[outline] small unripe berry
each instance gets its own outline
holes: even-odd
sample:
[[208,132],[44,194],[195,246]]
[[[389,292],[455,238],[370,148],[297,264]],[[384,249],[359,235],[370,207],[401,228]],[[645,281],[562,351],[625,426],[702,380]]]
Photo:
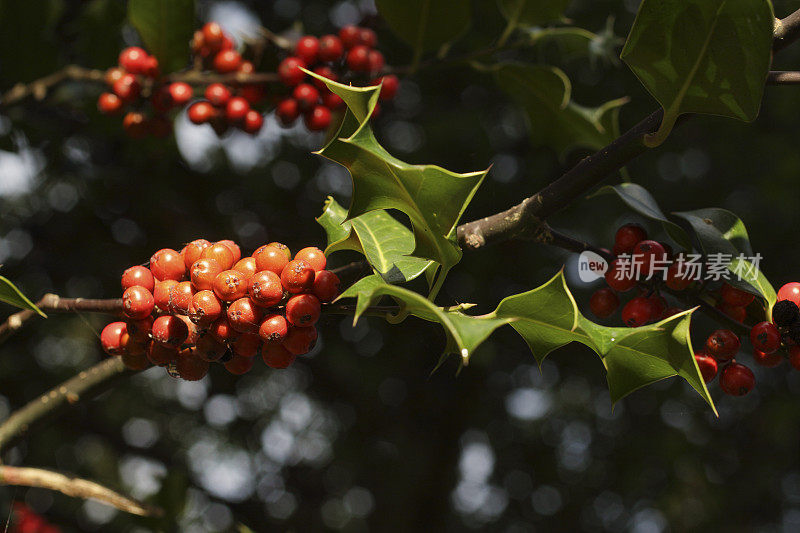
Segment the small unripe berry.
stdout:
[[786,300],[791,301],[800,307],[800,283],[796,282],[791,282],[782,286],[779,290],[777,294],[777,301]]
[[175,368],[180,378],[189,381],[198,381],[204,377],[208,373],[209,367],[209,362],[204,360],[197,355],[194,350],[181,350],[178,354],[175,364]]
[[780,334],[776,326],[770,322],[763,321],[753,326],[750,332],[750,339],[755,349],[768,354],[774,353],[780,346]]
[[735,362],[730,364],[722,371],[720,379],[720,388],[727,394],[735,396],[742,396],[748,394],[753,388],[755,384],[755,380],[753,372],[747,367],[741,364]]
[[263,314],[262,309],[256,306],[252,300],[246,296],[231,303],[228,308],[227,313],[227,317],[230,324],[233,329],[241,333],[249,333],[253,334],[257,333]]
[[231,326],[226,314],[224,314],[214,322],[209,329],[208,333],[219,342],[231,342],[240,335]]
[[167,280],[163,281],[156,281],[153,292],[155,307],[161,311],[165,312],[169,312],[169,306],[170,292],[173,287],[179,283],[174,280]]
[[150,269],[156,280],[161,281],[169,279],[180,281],[185,277],[186,269],[183,259],[179,253],[175,250],[166,248],[160,250],[153,254],[150,260]]
[[141,48],[136,46],[123,49],[120,54],[118,60],[118,64],[125,70],[134,74],[140,74],[144,73],[146,60],[148,56],[147,52]]
[[225,110],[225,116],[230,123],[239,123],[243,121],[250,110],[249,102],[244,98],[237,96],[230,99],[226,105]]
[[290,352],[281,344],[265,344],[262,349],[262,358],[266,365],[275,369],[284,369],[291,365],[295,361],[296,356]]
[[292,93],[293,99],[298,103],[299,109],[303,112],[311,110],[317,103],[319,99],[319,92],[313,85],[306,83],[301,83],[295,87]]
[[325,269],[326,263],[326,257],[323,252],[323,251],[316,247],[308,247],[302,249],[297,252],[294,258],[296,260],[301,260],[305,261],[313,268],[315,272],[319,272]]
[[783,358],[780,354],[776,353],[767,353],[760,351],[756,349],[753,354],[753,358],[756,363],[762,366],[770,368],[778,366],[783,360]]
[[619,307],[620,302],[616,292],[609,288],[601,288],[593,293],[590,299],[590,308],[593,314],[600,318],[605,318],[613,314],[615,310]]
[[217,115],[217,111],[211,103],[203,101],[193,103],[188,109],[187,114],[189,119],[192,123],[200,125],[208,122],[211,120]]
[[219,263],[215,259],[206,258],[199,259],[193,263],[190,269],[190,278],[193,285],[197,290],[213,290],[213,283],[215,279],[223,270]]
[[340,39],[345,48],[349,49],[359,44],[360,42],[361,33],[359,28],[353,25],[349,25],[340,29],[339,36]]
[[259,327],[258,335],[266,342],[281,343],[288,333],[288,324],[286,319],[283,315],[277,314],[270,314],[265,317]]
[[283,286],[289,293],[295,294],[311,290],[313,286],[315,275],[315,271],[306,261],[300,260],[293,260],[288,263],[281,273],[281,282]]
[[718,370],[718,363],[714,358],[703,352],[695,352],[694,357],[705,383],[710,383],[716,375]]
[[251,334],[247,333],[240,336],[232,343],[231,348],[234,354],[243,357],[252,358],[256,356],[259,352],[263,343],[262,339],[256,334]]
[[344,52],[344,47],[341,40],[336,35],[324,35],[319,40],[319,47],[318,56],[320,61],[327,62],[336,61],[340,59]]
[[647,239],[647,234],[643,227],[636,224],[625,224],[618,229],[615,235],[615,256],[624,253],[631,254],[638,243],[646,239]]
[[192,298],[192,302],[189,311],[189,318],[198,325],[205,326],[209,325],[218,319],[222,314],[222,303],[213,291],[207,290],[203,290],[196,293]]
[[247,293],[248,286],[246,276],[239,271],[230,269],[232,270],[226,270],[217,275],[213,283],[213,292],[223,301],[232,302],[244,297]]
[[622,308],[622,319],[624,324],[629,327],[639,327],[644,325],[651,321],[654,317],[655,311],[653,303],[648,298],[640,296],[632,299]]
[[171,288],[169,299],[169,311],[174,314],[188,315],[190,310],[195,290],[191,282],[187,281],[182,281]]
[[278,74],[282,82],[286,85],[292,87],[302,82],[305,78],[306,74],[300,69],[306,67],[306,63],[300,58],[292,56],[285,59],[278,65]]
[[205,239],[196,239],[183,247],[180,253],[183,258],[185,266],[187,270],[191,269],[192,265],[199,259],[204,249],[211,245],[211,243]]
[[706,351],[720,361],[726,361],[732,359],[739,350],[740,346],[740,340],[732,331],[725,329],[720,329],[713,332],[706,340]]
[[123,105],[123,101],[115,93],[102,93],[98,100],[97,106],[99,111],[105,114],[113,114],[119,112]]
[[108,354],[114,356],[121,355],[123,351],[122,342],[123,335],[127,335],[127,324],[124,322],[112,322],[105,326],[100,335],[102,349]]
[[182,106],[189,102],[193,96],[193,91],[190,85],[184,82],[173,82],[168,87],[169,94],[172,101],[176,106]]
[[151,292],[143,286],[132,286],[125,290],[122,298],[124,315],[133,320],[138,320],[143,319],[151,314],[154,308],[154,298]]
[[293,98],[288,98],[279,102],[275,110],[276,117],[277,117],[282,126],[289,126],[299,117],[300,113],[298,104]]
[[296,43],[294,52],[296,56],[303,60],[305,64],[310,65],[316,62],[320,48],[320,44],[317,38],[312,36],[307,35],[300,38]]
[[168,346],[152,341],[147,344],[146,353],[148,359],[153,365],[162,366],[171,363],[177,358],[178,352],[176,348]]
[[241,65],[242,61],[241,55],[236,50],[223,50],[214,57],[213,66],[216,71],[220,73],[229,73],[238,71]]
[[279,275],[288,263],[289,259],[286,255],[283,250],[273,245],[264,245],[259,248],[253,253],[253,257],[256,261],[257,271],[267,270]]
[[363,45],[356,45],[347,52],[346,59],[346,63],[349,69],[355,72],[364,72],[369,71],[370,66],[369,61],[369,48]]
[[178,347],[184,343],[188,337],[189,333],[188,327],[186,323],[178,317],[170,315],[166,315],[156,318],[154,321],[151,334],[154,340],[159,343],[174,347]]
[[323,105],[318,105],[304,115],[304,123],[310,131],[324,131],[329,127],[331,120],[331,113],[329,108]]
[[800,308],[793,302],[789,300],[780,300],[772,307],[772,320],[775,325],[782,328],[786,328],[796,322],[800,319]]
[[252,369],[254,362],[253,357],[247,357],[234,353],[234,356],[228,361],[224,363],[224,366],[227,371],[234,375],[242,375],[248,372]]
[[316,296],[309,294],[300,294],[290,298],[286,305],[286,318],[289,323],[295,326],[302,327],[307,327],[312,326],[319,320],[321,309],[321,305],[319,300]]
[[124,290],[134,286],[141,286],[152,292],[154,290],[155,280],[150,270],[146,267],[137,265],[129,268],[124,271],[121,280],[122,289]]
[[307,353],[313,349],[317,339],[317,334],[316,327],[291,327],[282,344],[289,352],[295,355],[302,355]]
[[615,260],[610,264],[605,276],[606,283],[613,289],[618,292],[625,292],[631,289],[635,286],[637,281],[633,275],[633,272],[629,265],[624,264],[618,260]]
[[225,85],[221,83],[211,83],[206,89],[204,94],[206,99],[213,105],[219,107],[225,106],[231,98],[232,94],[229,88]]
[[268,270],[263,270],[253,275],[250,279],[249,286],[249,293],[250,297],[255,304],[264,307],[271,307],[277,305],[282,300],[284,289],[279,276],[273,272]]
[[333,301],[339,294],[340,281],[337,275],[330,271],[324,270],[316,273],[314,282],[312,292],[321,302],[328,303]]
[[214,259],[223,270],[229,270],[235,262],[234,259],[234,255],[230,248],[224,244],[220,243],[216,243],[203,250],[201,257],[203,259]]

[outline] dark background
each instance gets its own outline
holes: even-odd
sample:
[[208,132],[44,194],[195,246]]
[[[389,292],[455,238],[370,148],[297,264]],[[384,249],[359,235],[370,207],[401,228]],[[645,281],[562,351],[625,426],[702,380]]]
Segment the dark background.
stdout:
[[[457,377],[455,360],[431,375],[445,342],[441,329],[413,318],[397,326],[369,317],[353,328],[349,317],[323,317],[318,349],[286,371],[271,371],[259,362],[248,375],[236,378],[218,366],[199,384],[170,379],[162,369],[149,369],[39,427],[2,457],[6,463],[64,470],[99,481],[166,507],[168,518],[153,522],[42,490],[0,488],[0,516],[12,500],[24,501],[67,531],[227,531],[242,523],[256,531],[535,531],[795,531],[800,525],[800,374],[784,363],[776,369],[756,369],[757,389],[744,399],[725,397],[712,385],[719,418],[682,382],[674,378],[635,392],[612,409],[600,360],[578,344],[557,350],[539,370],[522,340],[509,327],[496,332]],[[314,220],[329,193],[346,205],[351,185],[346,171],[310,153],[323,141],[302,128],[281,131],[272,118],[256,141],[239,134],[218,143],[211,132],[183,124],[178,147],[174,139],[133,141],[124,136],[117,117],[102,117],[94,109],[98,86],[66,84],[47,101],[6,109],[0,117],[0,270],[34,299],[49,291],[71,297],[117,297],[121,271],[147,260],[153,251],[198,238],[238,240],[247,251],[275,239],[293,248],[324,244],[324,234]],[[751,125],[711,116],[692,120],[675,131],[665,145],[630,164],[630,177],[653,192],[665,212],[724,206],[740,215],[775,287],[796,279],[800,156],[796,87],[769,87],[758,119]],[[414,163],[435,163],[458,172],[494,167],[465,215],[465,221],[505,209],[549,183],[585,153],[576,152],[562,162],[551,149],[530,146],[525,116],[483,75],[461,65],[427,69],[403,79],[398,97],[375,122],[376,134],[394,155]],[[107,68],[123,46],[136,43],[136,33],[124,23],[124,2],[59,0],[18,2],[0,0],[0,86],[4,89],[68,63]],[[35,321],[0,348],[0,418],[103,357],[97,338],[105,317],[76,315]],[[568,258],[561,250],[512,241],[468,254],[450,275],[438,303],[473,302],[485,313],[506,295],[535,287],[550,278]],[[370,1],[280,1],[272,2],[200,2],[197,24],[214,16],[231,25],[239,20],[284,32],[298,20],[312,35],[334,31],[342,24],[362,21],[375,28],[390,65],[408,64],[411,54],[376,15]],[[523,49],[499,57],[556,63],[571,76],[576,102],[592,106],[628,94],[632,100],[620,113],[623,129],[635,123],[657,106],[624,65],[586,57],[566,63],[550,51]],[[609,247],[618,224],[636,219],[616,198],[583,199],[551,220],[554,227]],[[616,34],[625,37],[639,2],[574,0],[566,13],[578,25],[599,33],[611,16]],[[474,2],[479,24],[458,42],[456,51],[484,47],[505,25],[493,1]],[[775,68],[796,68],[800,54],[795,46],[781,53]],[[697,346],[714,325],[700,320],[692,327]],[[800,7],[800,2],[778,1],[774,10],[781,17]],[[573,285],[584,309],[590,291]],[[350,258],[334,255],[328,264],[342,264]],[[748,352],[739,360],[754,367]],[[660,239],[659,227],[645,224]]]

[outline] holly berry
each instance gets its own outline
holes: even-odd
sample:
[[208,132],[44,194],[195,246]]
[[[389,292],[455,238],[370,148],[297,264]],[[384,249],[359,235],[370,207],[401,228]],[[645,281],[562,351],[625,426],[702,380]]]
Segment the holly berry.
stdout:
[[115,93],[101,93],[97,105],[99,111],[105,114],[113,114],[119,112],[123,106],[123,101]]
[[165,280],[164,282],[158,281],[155,284],[153,292],[155,307],[161,311],[165,312],[169,312],[169,306],[170,290],[179,282],[174,280]]
[[306,261],[314,270],[315,272],[319,272],[325,269],[326,263],[326,257],[322,251],[316,247],[307,247],[298,251],[293,259]]
[[662,244],[653,240],[643,240],[636,244],[632,253],[635,259],[641,266],[641,275],[648,277],[654,274],[654,268],[661,265],[657,263],[663,263],[667,258],[666,250]]
[[361,45],[356,45],[347,52],[346,59],[346,63],[349,69],[355,72],[367,72],[370,68],[369,56],[370,50],[367,46]]
[[309,112],[304,115],[304,122],[307,128],[312,131],[322,131],[327,129],[331,121],[331,114],[329,108],[321,105],[316,106]]
[[151,292],[154,290],[155,280],[150,270],[145,267],[137,265],[129,268],[124,271],[121,280],[122,289],[124,290],[134,286],[141,286]]
[[705,383],[710,383],[716,375],[718,370],[718,364],[715,359],[704,352],[695,352],[694,357]]
[[629,327],[639,327],[644,325],[653,319],[655,310],[653,304],[648,298],[640,296],[632,299],[622,308],[622,319],[624,324]]
[[123,305],[123,311],[126,316],[133,320],[140,320],[150,315],[154,308],[154,299],[152,294],[146,287],[136,285],[128,288],[124,291],[122,299]]
[[207,123],[217,115],[217,111],[211,103],[203,101],[194,103],[188,108],[187,113],[188,117],[191,122],[198,125]]
[[171,288],[169,296],[169,309],[172,314],[188,315],[189,313],[195,291],[190,281],[181,281]]
[[257,249],[253,254],[258,271],[267,270],[280,275],[283,270],[290,260],[282,249],[269,243]]
[[192,265],[199,259],[204,249],[212,244],[206,239],[197,239],[187,244],[181,249],[180,253],[183,258],[185,267],[191,270]]
[[277,305],[283,297],[283,288],[280,277],[270,270],[263,270],[251,276],[249,286],[249,293],[250,297],[255,304],[264,307],[271,307]]
[[185,277],[186,269],[183,259],[179,253],[172,249],[166,248],[158,251],[150,258],[150,269],[156,280],[161,281],[169,279],[180,281]]
[[300,84],[305,78],[306,74],[300,69],[306,67],[306,63],[301,59],[297,57],[291,56],[283,60],[278,67],[278,74],[282,82],[286,85],[291,87]]
[[593,293],[590,299],[590,309],[593,314],[600,318],[605,318],[613,314],[615,310],[619,307],[620,301],[615,291],[609,288],[601,288]]
[[213,66],[216,71],[220,73],[229,73],[238,71],[242,63],[241,55],[236,50],[223,50],[214,57]]
[[264,120],[262,115],[258,111],[250,109],[246,114],[242,126],[242,130],[250,134],[254,134],[258,133],[261,129],[263,125]]
[[768,354],[774,353],[780,346],[780,334],[776,326],[770,322],[763,321],[753,326],[750,332],[750,339],[755,349]]
[[651,303],[653,308],[651,320],[659,320],[662,318],[664,313],[667,308],[667,302],[663,297],[656,293],[652,295],[648,298]]
[[340,281],[337,275],[330,271],[323,270],[316,273],[312,289],[312,293],[322,302],[327,303],[333,301],[339,294]]
[[344,52],[344,46],[340,38],[334,35],[325,35],[320,38],[319,41],[318,57],[320,61],[327,62],[335,61],[341,58]]
[[296,294],[310,290],[313,286],[315,271],[306,261],[296,259],[288,263],[281,273],[281,282],[284,287],[289,293]]
[[755,299],[755,295],[745,291],[736,288],[726,283],[721,286],[720,295],[724,302],[732,306],[745,307],[751,303]]
[[229,247],[222,243],[217,242],[202,251],[201,258],[206,259],[214,259],[223,270],[229,270],[235,262],[235,258],[234,254]]
[[621,253],[631,254],[638,243],[647,239],[647,234],[644,228],[636,224],[625,224],[618,229],[615,235],[615,250],[617,250]]
[[279,102],[275,110],[276,116],[283,126],[290,126],[299,116],[300,112],[298,104],[294,99],[288,98]]
[[291,365],[295,361],[296,356],[290,352],[281,344],[265,344],[262,350],[262,358],[266,365],[275,369],[284,369]]
[[245,277],[249,286],[251,277],[258,271],[255,259],[252,257],[246,257],[241,259],[233,266],[233,270],[236,270],[242,273]]
[[686,264],[680,261],[677,261],[670,265],[666,272],[665,281],[666,286],[671,289],[677,291],[685,290],[693,281],[690,276]]
[[197,381],[203,378],[208,373],[209,367],[209,363],[200,357],[192,350],[183,350],[179,352],[175,362],[175,369],[178,375],[183,379],[189,381]]
[[204,95],[207,100],[213,105],[217,107],[225,106],[231,98],[232,94],[229,88],[225,85],[221,83],[211,83],[206,89]]
[[218,319],[222,314],[222,303],[215,293],[209,290],[203,290],[194,294],[189,311],[189,316],[192,321],[199,325],[209,325]]
[[308,111],[314,107],[319,99],[319,92],[313,85],[306,83],[302,83],[295,87],[292,94],[293,99],[298,103],[298,106],[301,111]]
[[232,240],[228,239],[224,239],[217,242],[226,246],[232,251],[234,263],[238,262],[241,258],[241,250],[239,246]]
[[316,37],[307,35],[300,38],[296,43],[294,53],[307,64],[312,64],[316,62],[320,48],[320,43]]
[[171,363],[177,358],[178,352],[176,348],[155,342],[149,342],[146,346],[146,356],[151,363],[158,366],[162,366]]
[[211,335],[208,334],[203,336],[198,340],[195,348],[198,357],[210,362],[217,361],[225,355],[228,349],[226,345],[218,341]]
[[123,49],[120,54],[118,60],[118,64],[125,70],[134,74],[140,74],[144,73],[146,66],[146,62],[148,55],[146,51],[139,47],[134,46]]
[[125,73],[112,85],[112,91],[124,102],[130,102],[138,97],[142,88],[134,75],[129,73]]
[[322,104],[326,107],[331,110],[337,109],[344,106],[344,102],[341,97],[334,93],[328,92],[322,96]]
[[122,345],[122,339],[123,335],[127,335],[127,324],[124,322],[112,322],[105,326],[100,335],[101,345],[104,351],[108,354],[114,356],[119,355],[123,352]]
[[210,335],[218,341],[221,342],[233,341],[238,337],[238,333],[232,327],[227,317],[227,314],[224,314],[212,324],[208,331]]
[[277,314],[270,314],[265,317],[259,327],[258,334],[265,342],[280,343],[285,338],[288,332],[288,325],[287,320],[283,315]]
[[779,354],[775,353],[766,353],[758,350],[754,350],[753,357],[754,361],[759,365],[771,368],[779,365],[783,361],[783,357]]
[[291,327],[288,333],[282,343],[283,347],[289,352],[294,355],[302,355],[307,353],[313,349],[317,339],[317,332],[315,327]]
[[199,259],[190,267],[190,276],[193,286],[198,290],[213,290],[213,285],[215,278],[224,270],[215,259],[206,258]]
[[742,396],[748,394],[753,388],[755,384],[755,378],[753,372],[747,367],[741,364],[734,362],[727,366],[722,372],[720,379],[720,386],[724,393],[734,396]]
[[609,268],[605,275],[606,283],[613,289],[618,292],[625,292],[631,289],[635,286],[637,281],[633,276],[633,270],[630,264],[625,264],[616,259],[609,266]]
[[381,85],[381,89],[379,99],[385,101],[392,100],[396,94],[399,87],[399,78],[395,75],[385,75],[373,81],[373,85]]
[[358,39],[359,43],[370,48],[374,48],[377,44],[377,35],[372,29],[366,28],[359,28],[359,34]]
[[215,277],[213,284],[213,291],[222,301],[231,302],[244,297],[247,293],[248,289],[246,275],[236,270],[230,269],[222,272]]
[[367,58],[368,68],[369,72],[375,74],[381,71],[385,65],[385,61],[384,57],[382,53],[376,50],[370,50],[368,54],[368,60]]
[[202,40],[203,44],[212,50],[216,50],[220,48],[225,37],[224,32],[219,24],[215,22],[209,22],[205,24],[201,30],[202,34]]
[[227,312],[227,317],[230,324],[233,329],[241,333],[257,333],[264,312],[248,297],[244,297],[232,302],[229,306]]
[[286,305],[286,320],[294,326],[303,327],[313,326],[319,320],[321,309],[321,304],[317,297],[310,294],[300,294],[290,298]]
[[262,344],[262,339],[256,334],[251,334],[243,334],[234,341],[231,346],[233,353],[242,357],[252,358],[256,356],[261,348]]
[[182,82],[173,82],[168,87],[169,94],[172,101],[176,106],[182,106],[189,102],[193,96],[193,90],[189,84]]
[[225,109],[225,113],[227,120],[231,123],[236,123],[243,122],[247,114],[250,110],[249,102],[245,99],[237,96],[238,97],[232,97],[227,103]]
[[777,301],[788,300],[792,302],[800,307],[800,283],[796,282],[791,282],[782,286],[779,290],[777,294]]
[[107,70],[104,76],[104,80],[106,84],[110,87],[119,79],[126,73],[125,69],[117,67],[114,67]]
[[339,36],[340,39],[345,48],[349,49],[361,43],[361,33],[359,28],[355,26],[349,25],[340,29]]
[[148,132],[145,118],[143,114],[139,112],[132,112],[127,113],[123,119],[123,128],[130,137],[134,139],[140,139],[146,136]]
[[733,358],[740,348],[740,342],[739,337],[735,335],[732,331],[725,329],[720,329],[713,332],[706,340],[706,351],[720,361],[726,361]]
[[181,346],[188,337],[189,333],[188,327],[186,323],[176,316],[168,315],[163,315],[154,320],[151,334],[154,341],[166,345],[176,347]]
[[254,358],[240,355],[235,353],[233,357],[228,361],[224,363],[224,365],[227,371],[234,375],[242,375],[248,372],[252,369],[254,362]]

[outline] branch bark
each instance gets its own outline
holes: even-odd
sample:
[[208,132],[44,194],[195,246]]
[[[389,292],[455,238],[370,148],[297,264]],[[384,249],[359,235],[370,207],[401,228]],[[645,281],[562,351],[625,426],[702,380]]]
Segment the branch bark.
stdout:
[[61,473],[52,471],[35,468],[0,465],[0,484],[43,488],[57,491],[71,497],[96,500],[105,503],[122,511],[141,516],[159,516],[163,515],[163,510],[128,497],[95,482]]

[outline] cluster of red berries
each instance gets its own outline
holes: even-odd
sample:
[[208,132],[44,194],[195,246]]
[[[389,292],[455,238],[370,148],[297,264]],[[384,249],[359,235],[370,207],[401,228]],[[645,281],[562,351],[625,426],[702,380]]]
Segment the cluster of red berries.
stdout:
[[309,353],[317,339],[316,323],[320,317],[322,305],[335,299],[339,291],[339,278],[326,269],[326,258],[320,249],[312,247],[302,249],[292,258],[290,250],[283,244],[271,243],[258,248],[251,256],[242,258],[239,246],[229,239],[213,243],[200,238],[185,245],[180,252],[172,249],[160,249],[150,259],[149,267],[133,266],[123,272],[121,282],[123,290],[122,305],[126,320],[109,323],[101,333],[101,346],[110,355],[119,355],[128,368],[143,369],[151,365],[165,366],[171,375],[188,380],[200,380],[208,371],[210,362],[221,362],[233,374],[242,374],[252,369],[254,357],[260,353],[265,363],[272,368],[286,368],[300,355]]
[[49,523],[47,520],[25,504],[20,502],[14,502],[12,509],[12,516],[6,528],[7,533],[60,533],[61,529],[54,525]]
[[[263,87],[259,85],[249,84],[234,86],[221,83],[212,83],[205,88],[204,95],[205,99],[191,104],[187,111],[189,119],[196,124],[209,123],[219,136],[233,126],[249,134],[256,134],[261,130],[264,121],[262,113],[250,107],[263,101],[265,95]],[[242,73],[251,74],[255,69],[253,63],[243,59],[240,53],[234,49],[233,41],[216,22],[208,22],[202,29],[195,32],[192,42],[192,49],[198,61],[205,67],[210,68],[220,74]]]
[[[385,63],[383,55],[375,48],[378,38],[372,29],[346,25],[337,35],[325,35],[319,38],[307,35],[298,40],[294,49],[294,54],[282,60],[278,68],[278,74],[282,82],[291,90],[291,94],[277,104],[276,115],[282,125],[289,126],[302,114],[306,125],[312,131],[326,130],[331,120],[331,111],[343,106],[343,101],[335,94],[329,91],[326,85],[315,78],[310,79],[302,69],[310,70],[316,74],[335,81],[362,77],[372,85],[382,85],[380,99],[386,101],[393,99],[399,86],[399,79],[395,75],[376,76],[383,70]],[[372,114],[380,112],[378,104]]]

